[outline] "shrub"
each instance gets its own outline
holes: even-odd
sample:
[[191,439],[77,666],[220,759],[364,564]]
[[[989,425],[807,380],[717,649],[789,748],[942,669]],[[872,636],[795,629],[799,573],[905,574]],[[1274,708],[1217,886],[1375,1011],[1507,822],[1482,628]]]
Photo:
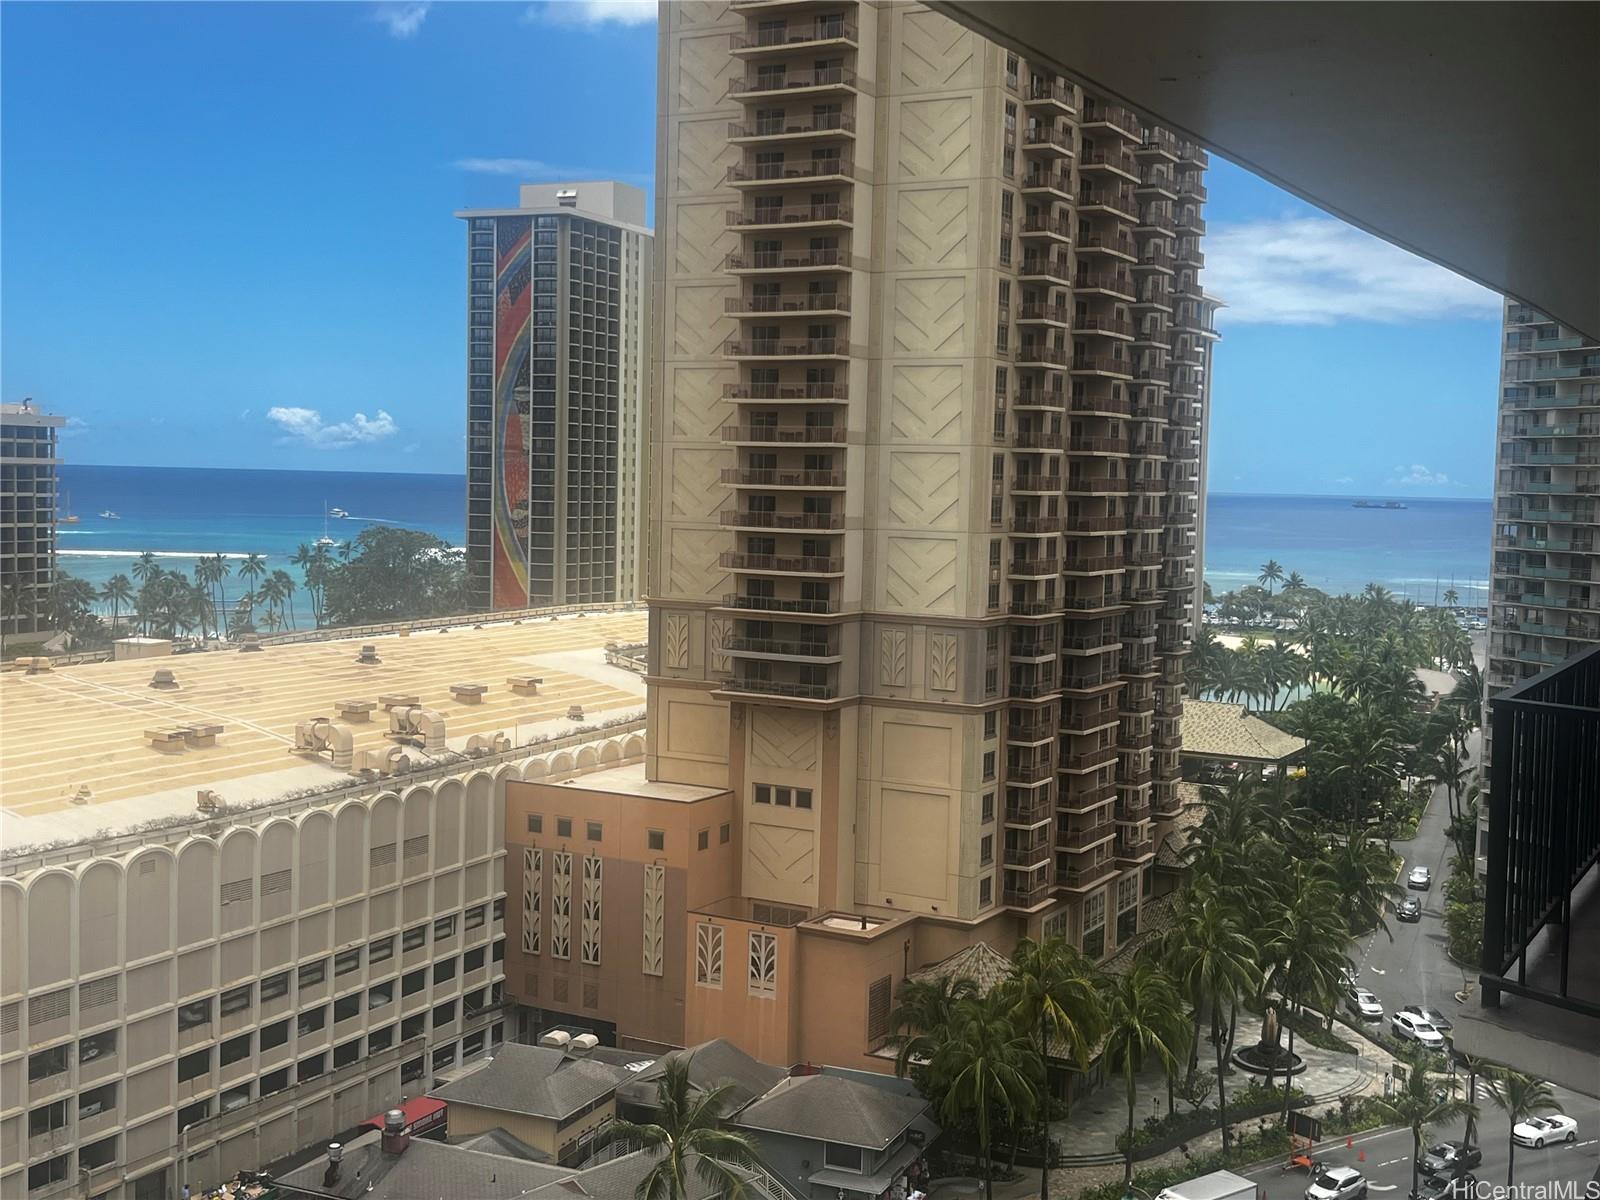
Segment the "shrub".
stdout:
[[[1137,1171],[1132,1182],[1138,1191],[1151,1196],[1168,1187],[1219,1170],[1242,1166],[1287,1153],[1290,1138],[1282,1128],[1275,1127],[1242,1133],[1226,1155],[1219,1149],[1200,1154],[1186,1155],[1183,1163]],[[1120,1200],[1124,1193],[1123,1184],[1118,1180],[1085,1189],[1078,1194],[1078,1200]]]

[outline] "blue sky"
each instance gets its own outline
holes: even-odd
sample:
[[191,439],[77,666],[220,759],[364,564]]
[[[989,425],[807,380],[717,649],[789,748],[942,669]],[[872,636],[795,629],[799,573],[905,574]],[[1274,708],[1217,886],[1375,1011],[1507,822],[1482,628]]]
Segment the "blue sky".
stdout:
[[[611,176],[647,184],[654,166],[654,8],[631,0],[575,0],[552,4],[6,4],[0,12],[0,194],[4,215],[0,394],[32,397],[75,419],[63,451],[75,462],[459,472],[462,452],[462,234],[453,209],[513,204],[521,180]],[[1210,477],[1215,491],[1481,496],[1490,492],[1499,304],[1486,292],[1346,227],[1243,171],[1213,160],[1206,286],[1226,299],[1214,389]]]

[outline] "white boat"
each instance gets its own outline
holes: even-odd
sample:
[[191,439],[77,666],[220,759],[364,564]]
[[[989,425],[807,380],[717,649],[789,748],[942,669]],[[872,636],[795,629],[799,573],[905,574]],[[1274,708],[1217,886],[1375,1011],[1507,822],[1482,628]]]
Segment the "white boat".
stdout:
[[111,520],[120,520],[121,518],[116,512],[109,510],[103,510],[98,514],[101,518]]
[[347,511],[339,507],[335,507],[329,510],[328,515],[333,518],[338,519],[347,519],[349,515]]
[[330,547],[337,545],[336,540],[325,534],[316,540],[315,545],[319,546]]
[[316,540],[315,545],[322,547],[331,547],[337,544],[335,540],[328,534],[327,523],[330,512],[325,503],[324,524],[324,530],[322,535]]

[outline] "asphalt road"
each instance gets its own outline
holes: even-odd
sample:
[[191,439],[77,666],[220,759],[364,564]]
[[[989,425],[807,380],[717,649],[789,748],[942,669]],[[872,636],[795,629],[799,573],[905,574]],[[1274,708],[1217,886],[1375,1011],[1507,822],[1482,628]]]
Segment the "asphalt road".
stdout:
[[[1372,1196],[1405,1200],[1411,1188],[1411,1132],[1404,1129],[1356,1136],[1354,1147],[1346,1148],[1342,1142],[1320,1152],[1318,1158],[1328,1164],[1354,1167],[1366,1176]],[[1568,1110],[1579,1115],[1578,1141],[1572,1145],[1549,1146],[1539,1150],[1518,1146],[1515,1157],[1514,1180],[1518,1185],[1587,1182],[1600,1168],[1600,1126],[1591,1115],[1581,1115],[1578,1106]],[[1508,1154],[1506,1118],[1488,1105],[1479,1123],[1477,1141],[1484,1151],[1483,1164],[1472,1172],[1481,1183],[1505,1186]],[[1283,1171],[1281,1163],[1240,1172],[1259,1185],[1261,1200],[1302,1200],[1309,1179],[1303,1170]],[[1428,1142],[1462,1137],[1464,1130],[1460,1124],[1447,1129],[1434,1130]],[[1576,1105],[1582,1098],[1558,1090],[1558,1100]]]

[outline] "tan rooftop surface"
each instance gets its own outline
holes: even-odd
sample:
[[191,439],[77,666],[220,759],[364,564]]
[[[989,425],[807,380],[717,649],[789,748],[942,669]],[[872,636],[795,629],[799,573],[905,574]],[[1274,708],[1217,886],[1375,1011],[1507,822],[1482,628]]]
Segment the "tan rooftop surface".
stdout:
[[[448,748],[463,749],[470,735],[505,732],[515,744],[575,727],[565,716],[570,705],[582,705],[586,724],[641,710],[645,686],[639,676],[604,663],[604,643],[644,640],[647,617],[633,612],[596,614],[395,635],[266,647],[256,654],[233,650],[65,667],[35,676],[13,671],[0,675],[0,845],[9,846],[101,828],[115,830],[146,818],[193,810],[197,789],[214,787],[229,804],[260,800],[349,778],[327,761],[293,754],[296,722],[318,717],[340,720],[334,702],[349,699],[377,701],[381,693],[409,693],[443,716]],[[198,723],[223,726],[214,746],[162,751],[146,745],[145,730]],[[388,714],[379,706],[367,722],[343,722],[354,734],[355,752],[387,746]],[[456,683],[484,683],[488,691],[476,705],[455,700],[449,688]],[[512,674],[543,677],[538,695],[516,695],[505,681]],[[179,686],[173,691],[149,687],[157,669],[171,669]],[[354,660],[363,644],[374,645],[381,663],[366,666]],[[72,805],[71,796],[86,784],[91,793],[87,806]]]
[[1243,705],[1185,698],[1181,718],[1182,754],[1233,760],[1244,759],[1277,762],[1303,751],[1307,744],[1305,740],[1283,732],[1257,717],[1248,714]]
[[644,762],[637,762],[590,772],[572,779],[560,781],[554,785],[575,789],[639,796],[645,798],[691,803],[720,796],[726,792],[726,788],[647,780]]

